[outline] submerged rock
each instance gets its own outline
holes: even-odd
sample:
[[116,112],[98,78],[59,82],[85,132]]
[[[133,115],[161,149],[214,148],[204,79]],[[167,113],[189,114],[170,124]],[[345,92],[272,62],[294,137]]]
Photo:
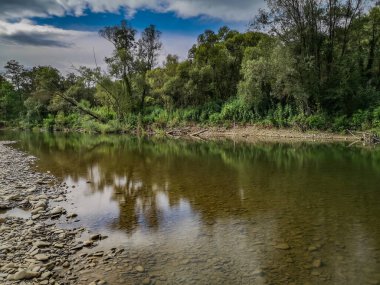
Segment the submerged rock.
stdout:
[[276,249],[285,250],[289,250],[290,248],[290,246],[286,243],[279,243],[281,244],[277,244],[274,246]]

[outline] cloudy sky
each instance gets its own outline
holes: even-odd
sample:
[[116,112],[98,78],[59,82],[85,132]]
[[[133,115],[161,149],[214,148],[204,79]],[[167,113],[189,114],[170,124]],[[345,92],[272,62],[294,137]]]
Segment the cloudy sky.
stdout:
[[176,54],[183,58],[187,57],[187,51],[195,41],[198,35],[206,29],[217,30],[220,26],[225,25],[243,31],[247,28],[247,24],[260,7],[264,6],[263,0],[0,0],[0,71],[9,59],[14,59],[28,67],[36,65],[51,65],[65,72],[69,72],[71,66],[87,65],[91,67],[94,63],[93,54],[94,49],[98,62],[111,53],[112,48],[108,42],[98,36],[97,32],[101,27],[118,24],[123,19],[128,19],[133,27],[140,31],[149,24],[154,24],[162,33],[162,41],[164,45],[161,56],[161,60],[169,53]]

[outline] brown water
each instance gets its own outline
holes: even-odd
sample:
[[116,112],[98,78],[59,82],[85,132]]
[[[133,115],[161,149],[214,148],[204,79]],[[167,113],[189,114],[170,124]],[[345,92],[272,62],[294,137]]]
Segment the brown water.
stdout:
[[[38,166],[41,171],[50,171],[65,181],[70,187],[66,208],[77,213],[80,220],[76,224],[110,236],[103,242],[102,247],[124,246],[128,252],[137,254],[145,264],[148,271],[163,277],[157,284],[380,284],[380,149],[350,148],[343,144],[327,144],[305,143],[283,144],[275,143],[239,144],[231,142],[199,142],[174,140],[140,139],[123,136],[56,135],[21,133],[2,133],[0,139],[19,139],[18,147],[39,158]],[[123,273],[115,271],[115,279],[123,285]],[[279,249],[288,245],[289,249]]]

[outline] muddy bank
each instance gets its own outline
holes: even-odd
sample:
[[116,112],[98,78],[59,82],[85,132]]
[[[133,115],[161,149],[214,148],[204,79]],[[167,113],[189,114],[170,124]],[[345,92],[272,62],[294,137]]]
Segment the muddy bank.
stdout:
[[[131,254],[126,252],[121,248],[112,248],[105,251],[96,248],[106,237],[96,233],[92,233],[82,227],[75,227],[75,223],[80,218],[74,213],[68,213],[63,207],[67,192],[69,187],[48,173],[41,173],[34,170],[33,165],[37,159],[14,149],[11,142],[0,142],[0,281],[1,285],[16,284],[114,284],[111,280],[113,278],[112,267],[128,261],[129,265],[124,271],[125,281],[150,284],[152,280],[140,258],[128,260]],[[65,220],[67,224],[72,224],[72,227],[60,228],[56,222],[58,218]],[[20,216],[12,216],[21,212]]]

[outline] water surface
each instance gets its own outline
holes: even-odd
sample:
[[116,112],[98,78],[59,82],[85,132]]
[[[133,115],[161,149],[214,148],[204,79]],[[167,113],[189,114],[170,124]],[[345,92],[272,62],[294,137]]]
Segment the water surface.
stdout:
[[[37,167],[42,171],[50,171],[70,186],[66,208],[78,214],[79,222],[73,223],[110,236],[103,242],[102,247],[122,246],[147,258],[147,269],[165,277],[163,284],[380,284],[380,149],[351,148],[344,144],[293,143],[263,143],[249,144],[229,142],[198,142],[182,140],[144,139],[122,136],[58,135],[38,133],[1,133],[0,139],[17,139],[19,148],[38,157]],[[321,267],[316,266],[316,260],[321,260]],[[279,249],[287,244],[290,249]]]

